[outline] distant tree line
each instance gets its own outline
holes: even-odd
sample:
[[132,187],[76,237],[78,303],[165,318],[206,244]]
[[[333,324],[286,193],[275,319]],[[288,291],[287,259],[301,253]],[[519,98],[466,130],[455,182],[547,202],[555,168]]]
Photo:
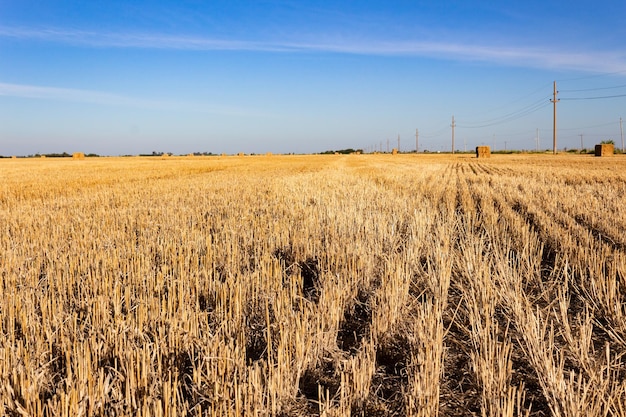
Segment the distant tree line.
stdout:
[[[65,152],[61,152],[63,153],[39,153],[28,155],[27,157],[31,158],[36,157],[41,157],[43,156],[53,158],[65,158],[70,157],[70,159],[73,155],[69,153]],[[101,156],[95,153],[89,153],[84,155],[87,157],[98,157]]]
[[[138,155],[143,157],[150,156],[162,156],[167,154],[168,155],[174,155],[174,153],[170,152],[153,151],[153,152],[149,154],[141,153]],[[195,156],[214,156],[217,155],[211,152],[193,152],[192,154]],[[188,155],[186,152],[185,154],[181,154],[181,156]]]
[[334,150],[329,150],[319,153],[322,154],[352,154],[358,152],[362,153],[362,149],[358,149],[346,148],[348,149]]

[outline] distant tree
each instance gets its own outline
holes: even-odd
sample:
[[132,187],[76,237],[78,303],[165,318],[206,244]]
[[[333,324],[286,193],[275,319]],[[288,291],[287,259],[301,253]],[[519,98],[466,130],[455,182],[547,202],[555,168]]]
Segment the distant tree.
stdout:
[[334,150],[328,150],[320,153],[323,154],[336,154],[334,153],[343,154],[350,154],[358,152],[362,153],[362,149],[358,149],[346,148],[348,149]]
[[603,144],[610,144],[614,145],[615,144],[613,139],[607,139],[609,140],[604,140],[599,143]]
[[47,157],[71,157],[72,155],[66,152],[62,152],[64,153],[53,153],[43,154]]

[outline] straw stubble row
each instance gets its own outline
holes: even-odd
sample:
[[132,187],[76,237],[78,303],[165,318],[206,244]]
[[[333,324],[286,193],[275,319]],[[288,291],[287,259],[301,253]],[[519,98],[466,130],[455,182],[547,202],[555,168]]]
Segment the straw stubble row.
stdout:
[[[328,415],[573,415],[623,415],[626,389],[621,354],[626,326],[623,295],[624,250],[610,230],[597,207],[613,207],[614,223],[626,226],[614,196],[624,192],[625,178],[597,162],[560,160],[551,177],[542,173],[547,162],[541,158],[480,161],[437,157],[351,155],[343,157],[314,157],[232,158],[106,159],[79,164],[49,159],[3,165],[1,261],[0,405],[6,414],[53,415]],[[575,185],[592,180],[599,184],[577,191]],[[565,196],[584,192],[580,205]]]

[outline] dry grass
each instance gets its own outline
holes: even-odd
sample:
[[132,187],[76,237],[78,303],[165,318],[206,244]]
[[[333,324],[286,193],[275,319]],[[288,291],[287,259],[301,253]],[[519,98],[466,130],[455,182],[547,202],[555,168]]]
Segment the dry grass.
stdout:
[[53,158],[0,161],[0,231],[0,411],[7,416],[185,416],[436,416],[626,416],[626,248],[624,202],[626,191],[626,158],[597,159],[586,156],[493,156],[489,160],[439,155],[225,157],[95,158],[82,165]]

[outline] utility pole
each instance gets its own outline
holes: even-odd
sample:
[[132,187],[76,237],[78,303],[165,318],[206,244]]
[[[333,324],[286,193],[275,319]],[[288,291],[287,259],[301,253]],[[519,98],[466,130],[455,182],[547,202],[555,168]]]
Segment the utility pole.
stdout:
[[418,133],[418,129],[416,127],[415,139],[416,137],[416,155],[419,151],[419,144],[418,137],[419,137]]
[[400,134],[398,134],[398,140],[397,138],[398,142],[398,146],[397,150],[399,154],[400,152]]
[[620,116],[619,121],[619,130],[620,134],[622,137],[622,153],[624,153],[624,127],[622,124],[622,119]]
[[387,139],[387,153],[389,153],[389,139]]
[[497,150],[496,149],[496,136],[497,135],[493,134],[493,151]]
[[506,153],[507,150],[507,141],[504,141],[505,146],[504,149]]
[[578,135],[580,136],[581,140],[581,149],[580,147],[581,153],[584,148],[583,139],[583,134]]
[[554,81],[553,86],[553,98],[554,99],[550,100],[553,104],[553,154],[557,154],[557,116],[556,105],[559,100],[561,99],[557,99],[557,95],[558,93],[556,85],[556,81]]
[[539,152],[539,130],[537,127],[536,132],[536,139],[535,137],[536,145],[536,151]]
[[467,152],[467,145],[465,137],[464,140],[464,152]]
[[454,154],[455,150],[455,127],[454,114],[452,117],[452,121],[451,125],[452,129],[452,154]]

